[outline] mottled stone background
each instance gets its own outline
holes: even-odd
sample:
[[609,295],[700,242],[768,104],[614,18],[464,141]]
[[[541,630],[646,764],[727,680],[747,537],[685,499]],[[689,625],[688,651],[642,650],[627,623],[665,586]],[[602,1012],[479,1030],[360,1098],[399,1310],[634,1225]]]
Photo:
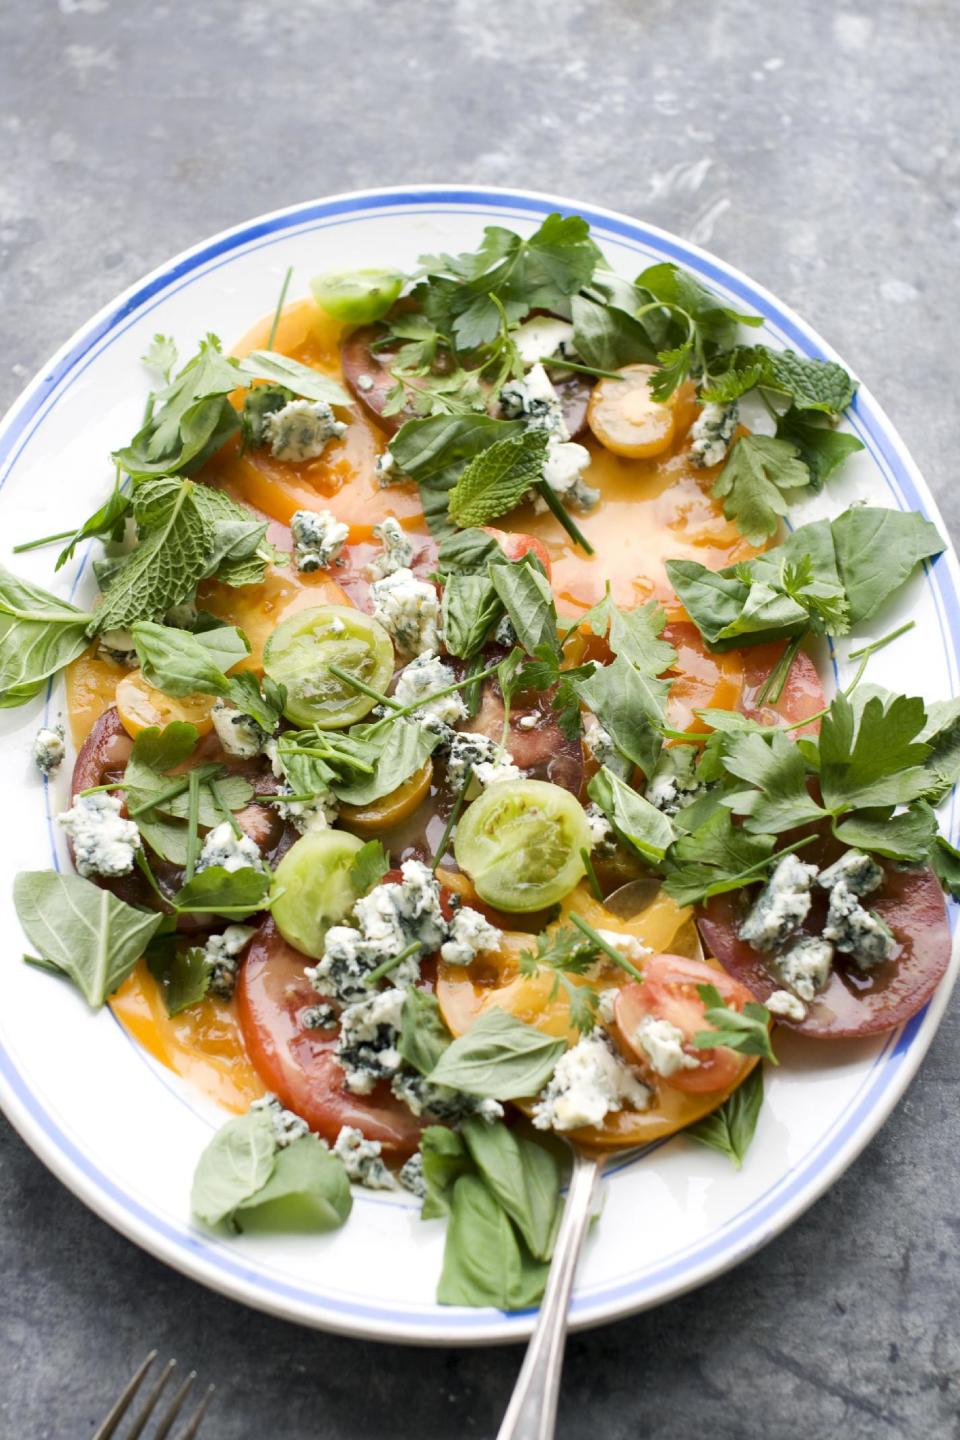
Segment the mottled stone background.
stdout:
[[[957,266],[960,214],[956,61],[960,24],[956,0],[863,0],[855,10],[824,0],[443,0],[432,4],[401,0],[8,0],[0,6],[0,396],[3,405],[74,328],[115,293],[182,247],[266,209],[352,187],[426,179],[528,185],[619,208],[711,247],[790,302],[838,347],[891,412],[953,524],[955,520]],[[707,1435],[763,1440],[957,1436],[959,1202],[956,1189],[958,1024],[950,1014],[907,1097],[860,1162],[798,1224],[734,1274],[664,1308],[570,1341],[559,1434],[612,1440]],[[0,1433],[21,1440],[90,1436],[112,1393],[150,1344],[194,1364],[222,1390],[205,1432],[213,1440],[493,1437],[519,1361],[517,1350],[412,1353],[295,1329],[208,1293],[147,1257],[81,1207],[4,1125],[0,1132]]]

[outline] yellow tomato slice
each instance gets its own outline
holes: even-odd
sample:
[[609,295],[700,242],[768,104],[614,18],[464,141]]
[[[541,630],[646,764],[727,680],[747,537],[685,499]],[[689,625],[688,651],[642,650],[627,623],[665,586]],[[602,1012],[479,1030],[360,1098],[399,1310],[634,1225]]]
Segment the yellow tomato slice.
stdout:
[[620,379],[601,379],[593,389],[588,409],[588,423],[595,436],[606,448],[616,454],[634,458],[645,458],[660,454],[669,448],[676,430],[676,418],[673,397],[665,403],[655,400],[649,384],[657,371],[655,366],[638,364],[624,367],[618,372]]
[[142,960],[108,1003],[124,1028],[160,1062],[198,1088],[204,1094],[234,1113],[244,1112],[253,1100],[260,1098],[266,1089],[248,1058],[233,1004],[210,996],[175,1017],[168,1016],[160,988]]
[[280,623],[302,610],[327,605],[351,605],[350,598],[326,571],[299,573],[292,566],[288,569],[269,569],[262,584],[240,587],[230,587],[215,581],[204,581],[198,593],[198,604],[219,617],[224,623],[238,626],[245,634],[251,647],[250,655],[241,663],[243,668],[262,670],[264,645]]
[[340,818],[347,828],[361,835],[374,835],[397,824],[410,817],[417,809],[429,793],[433,776],[433,761],[428,758],[424,765],[392,792],[369,804],[357,806],[345,805],[341,807]]
[[192,723],[201,735],[208,733],[212,727],[211,713],[215,697],[201,694],[194,694],[179,698],[170,697],[148,683],[139,669],[124,676],[116,685],[116,705],[121,722],[129,735],[134,738],[144,730],[153,727],[164,727],[176,720]]

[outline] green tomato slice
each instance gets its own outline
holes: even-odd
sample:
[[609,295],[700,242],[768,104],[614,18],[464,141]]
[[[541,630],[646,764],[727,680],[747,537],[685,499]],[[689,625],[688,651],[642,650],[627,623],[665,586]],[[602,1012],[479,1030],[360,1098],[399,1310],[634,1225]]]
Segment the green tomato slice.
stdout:
[[554,904],[566,895],[586,873],[581,851],[591,848],[590,830],[583,808],[572,794],[559,786],[536,780],[494,783],[468,808],[457,829],[454,848],[457,864],[467,873],[484,901],[506,912],[533,912]]
[[287,688],[286,717],[300,727],[343,728],[365,717],[377,702],[330,671],[331,662],[375,690],[383,692],[394,672],[394,649],[389,635],[378,622],[353,607],[332,605],[304,610],[281,623],[269,638],[264,649],[264,670],[269,677]]
[[336,830],[321,830],[307,833],[295,842],[276,867],[273,888],[275,895],[271,910],[276,926],[285,940],[305,955],[318,959],[323,956],[325,932],[332,926],[342,922],[358,898],[350,877],[350,869],[363,841],[348,832]]
[[403,276],[396,273],[375,269],[362,269],[351,272],[327,273],[312,279],[310,283],[314,298],[319,307],[334,318],[345,323],[368,324],[381,318],[395,302],[404,283]]

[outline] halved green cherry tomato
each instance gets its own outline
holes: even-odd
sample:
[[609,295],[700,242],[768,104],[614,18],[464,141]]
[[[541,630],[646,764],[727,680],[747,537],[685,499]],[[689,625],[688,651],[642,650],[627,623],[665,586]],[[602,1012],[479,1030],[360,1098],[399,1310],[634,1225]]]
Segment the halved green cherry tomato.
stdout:
[[580,803],[568,791],[546,781],[526,780],[493,783],[468,809],[458,825],[454,849],[458,865],[470,876],[481,899],[506,912],[531,912],[550,906],[566,896],[586,872],[581,853],[591,847],[589,826]]
[[377,320],[387,312],[396,300],[403,285],[403,277],[397,273],[372,268],[348,272],[331,272],[313,278],[309,283],[317,305],[334,318],[344,323],[367,324]]
[[357,896],[349,874],[353,861],[363,842],[356,836],[341,830],[322,830],[307,833],[295,842],[276,867],[273,886],[278,896],[272,906],[273,919],[284,940],[306,955],[318,959],[323,956],[325,934],[331,926],[341,922],[355,903]]
[[298,725],[332,729],[345,727],[363,718],[377,702],[331,672],[328,667],[331,663],[355,676],[366,685],[382,693],[394,672],[394,649],[388,633],[377,621],[352,607],[332,605],[302,611],[281,623],[265,643],[263,660],[265,673],[287,689],[286,717]]

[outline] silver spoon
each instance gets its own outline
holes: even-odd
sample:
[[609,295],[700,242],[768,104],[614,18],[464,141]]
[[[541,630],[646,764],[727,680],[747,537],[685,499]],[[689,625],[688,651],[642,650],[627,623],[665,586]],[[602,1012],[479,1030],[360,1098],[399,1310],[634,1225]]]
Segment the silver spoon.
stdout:
[[[592,1151],[569,1142],[573,1163],[568,1192],[541,1307],[497,1440],[553,1440],[554,1436],[572,1287],[607,1153]],[[604,901],[605,906],[621,918],[628,919],[646,909],[657,893],[658,883],[636,879],[619,888]],[[703,953],[697,936],[695,958],[703,959]]]

